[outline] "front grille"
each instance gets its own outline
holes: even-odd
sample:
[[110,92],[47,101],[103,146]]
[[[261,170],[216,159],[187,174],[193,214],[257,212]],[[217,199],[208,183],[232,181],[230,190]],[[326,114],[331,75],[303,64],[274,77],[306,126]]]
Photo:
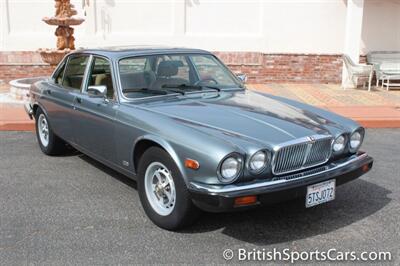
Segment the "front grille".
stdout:
[[314,140],[310,140],[305,142],[297,143],[286,146],[280,147],[275,153],[272,170],[274,174],[282,174],[292,172],[322,164],[328,160],[331,153],[331,148],[332,138],[325,136]]

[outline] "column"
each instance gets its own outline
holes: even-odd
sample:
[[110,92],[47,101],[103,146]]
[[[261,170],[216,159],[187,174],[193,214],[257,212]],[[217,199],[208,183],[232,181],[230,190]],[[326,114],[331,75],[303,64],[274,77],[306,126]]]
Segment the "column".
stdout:
[[[344,49],[343,53],[349,55],[352,60],[357,63],[359,62],[362,28],[363,13],[364,5],[364,0],[347,0],[347,12],[346,19],[345,40]],[[352,83],[348,81],[348,75],[344,65],[343,64],[342,81],[342,87],[347,88],[353,87]]]
[[0,51],[5,49],[6,48],[5,41],[6,36],[9,34],[8,15],[8,0],[4,0],[6,1],[0,1]]

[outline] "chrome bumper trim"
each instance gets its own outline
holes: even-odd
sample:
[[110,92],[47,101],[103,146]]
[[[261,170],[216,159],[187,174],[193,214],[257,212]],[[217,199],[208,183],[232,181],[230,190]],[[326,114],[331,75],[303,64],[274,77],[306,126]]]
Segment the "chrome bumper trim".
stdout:
[[318,175],[331,172],[337,170],[355,162],[360,161],[368,157],[367,153],[363,153],[358,155],[353,155],[343,162],[339,163],[332,163],[327,165],[325,169],[319,172],[315,172],[310,174],[301,176],[297,178],[289,178],[294,175],[287,175],[287,179],[285,178],[286,176],[280,176],[280,180],[275,180],[249,184],[242,185],[238,185],[232,184],[221,187],[217,187],[214,185],[210,185],[193,182],[189,182],[189,189],[199,192],[210,194],[214,194],[234,192],[259,188],[271,186],[284,183],[288,183],[312,177]]
[[31,119],[33,119],[33,110],[30,104],[31,103],[25,103],[24,106],[24,108],[26,112],[30,118]]

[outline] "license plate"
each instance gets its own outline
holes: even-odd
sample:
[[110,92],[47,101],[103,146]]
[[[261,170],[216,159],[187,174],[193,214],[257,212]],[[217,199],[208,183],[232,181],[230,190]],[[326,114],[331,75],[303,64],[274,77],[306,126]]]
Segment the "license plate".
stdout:
[[313,206],[331,201],[335,199],[335,179],[334,179],[323,182],[311,185],[307,187],[306,202],[306,207],[308,208]]

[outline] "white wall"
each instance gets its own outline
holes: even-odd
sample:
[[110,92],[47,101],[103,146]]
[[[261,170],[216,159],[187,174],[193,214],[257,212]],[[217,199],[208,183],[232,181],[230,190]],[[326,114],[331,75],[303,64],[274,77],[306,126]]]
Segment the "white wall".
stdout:
[[400,50],[400,0],[366,0],[364,6],[362,41],[362,53],[366,54],[367,52],[377,50]]
[[[254,51],[272,53],[316,53],[331,54],[343,52],[346,12],[346,0],[185,0],[89,0],[90,4],[86,11],[86,21],[80,26],[76,27],[76,46],[92,47],[98,46],[145,44],[158,44],[201,48],[222,51]],[[46,25],[40,18],[54,14],[54,0],[0,0],[0,50],[33,50],[46,47],[50,48],[55,47],[54,27]],[[396,25],[400,20],[399,0],[366,0],[363,33],[364,49],[396,49],[399,41],[399,26],[397,26],[397,34],[376,25]],[[83,14],[80,0],[72,0],[78,10]]]
[[49,45],[55,38],[53,34],[41,19],[44,16],[49,15],[54,13],[54,2],[50,1],[35,1],[13,0],[0,0],[0,50],[31,50]]

